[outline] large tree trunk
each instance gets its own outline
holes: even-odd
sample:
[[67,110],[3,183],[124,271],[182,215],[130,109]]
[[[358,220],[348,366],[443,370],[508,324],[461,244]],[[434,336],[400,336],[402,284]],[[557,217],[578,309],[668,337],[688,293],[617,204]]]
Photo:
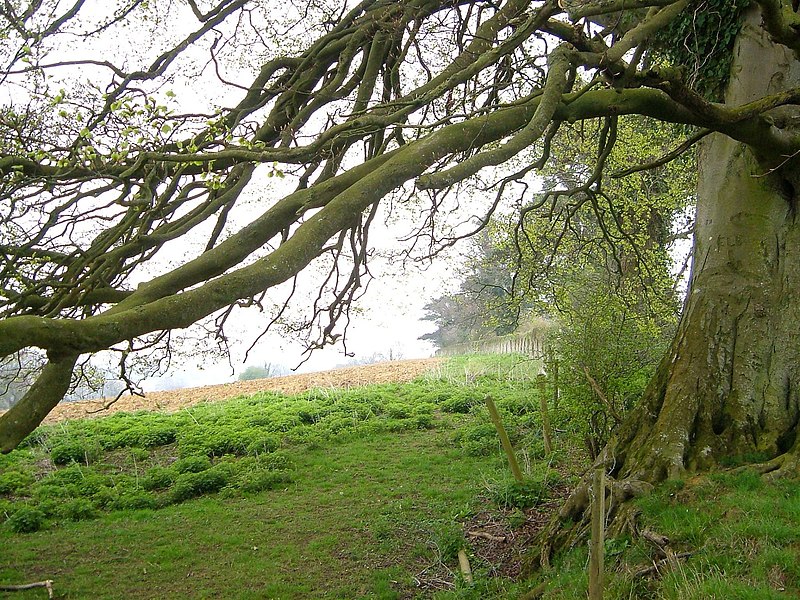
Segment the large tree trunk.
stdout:
[[[800,403],[800,165],[797,157],[758,156],[748,147],[721,134],[713,134],[701,149],[694,254],[690,287],[676,337],[640,403],[614,435],[599,460],[605,460],[612,479],[611,532],[628,528],[633,511],[623,508],[627,499],[650,490],[651,484],[728,464],[728,458],[757,463],[763,473],[798,474]],[[726,102],[735,106],[800,83],[800,63],[789,50],[771,42],[760,26],[760,12],[754,6],[739,37]],[[586,481],[575,490],[558,515],[540,537],[541,553],[532,558],[534,563],[547,562],[552,551],[571,546],[587,534],[589,499]],[[800,124],[800,112],[794,107],[774,115],[776,125]],[[564,522],[576,523],[567,529]]]
[[[689,292],[676,338],[641,404],[610,444],[615,476],[652,482],[683,476],[684,472],[711,469],[727,458],[776,459],[775,466],[792,454],[795,468],[800,414],[800,222],[797,215],[800,198],[800,166],[796,157],[756,156],[749,148],[721,134],[713,134],[701,149],[693,266]],[[760,26],[760,13],[755,6],[748,14],[737,43],[726,103],[734,106],[800,84],[800,64],[789,50],[772,42]],[[785,127],[794,122],[800,125],[800,113],[794,108],[773,115],[777,125]]]

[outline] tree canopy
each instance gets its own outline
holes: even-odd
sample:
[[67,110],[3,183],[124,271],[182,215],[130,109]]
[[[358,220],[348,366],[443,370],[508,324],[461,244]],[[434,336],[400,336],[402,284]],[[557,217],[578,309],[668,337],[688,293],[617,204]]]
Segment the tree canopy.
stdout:
[[[382,202],[401,210],[417,232],[408,245],[424,246],[429,255],[483,228],[503,203],[546,214],[564,204],[601,206],[606,158],[622,143],[620,122],[629,114],[684,125],[685,141],[663,156],[631,161],[628,172],[666,163],[702,139],[723,139],[745,150],[760,190],[774,190],[789,205],[797,195],[791,168],[800,149],[795,108],[800,98],[797,74],[800,22],[786,1],[758,0],[751,4],[713,0],[598,0],[594,2],[507,0],[364,0],[360,2],[222,0],[218,2],[122,0],[110,3],[11,0],[1,6],[3,92],[0,117],[0,357],[38,347],[48,359],[23,399],[0,419],[0,449],[11,450],[65,394],[81,357],[115,347],[122,358],[169,341],[169,333],[210,317],[220,331],[234,306],[261,306],[268,290],[294,281],[312,262],[328,270],[318,297],[295,300],[313,305],[314,346],[337,341],[351,304],[368,278],[369,231]],[[547,168],[556,137],[573,133],[584,122],[597,122],[601,133],[587,169],[568,184],[542,195],[536,187],[536,171]],[[747,36],[772,53],[736,64],[734,46]],[[731,94],[732,84],[764,75],[769,81]],[[707,206],[736,213],[722,198],[710,198]],[[461,212],[460,226],[442,226],[443,216]],[[271,307],[274,323],[283,307]],[[267,185],[281,176],[285,186]],[[796,412],[796,396],[787,410]]]

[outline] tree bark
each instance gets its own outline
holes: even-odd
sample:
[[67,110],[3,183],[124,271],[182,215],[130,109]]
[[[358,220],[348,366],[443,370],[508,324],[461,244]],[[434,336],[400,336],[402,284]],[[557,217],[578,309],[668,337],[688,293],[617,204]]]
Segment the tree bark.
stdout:
[[[794,476],[800,471],[800,326],[800,219],[800,162],[797,157],[766,154],[722,134],[711,134],[700,151],[693,267],[689,289],[676,337],[637,407],[625,418],[603,454],[612,460],[609,485],[613,490],[608,527],[611,536],[635,527],[636,510],[625,501],[649,492],[656,483],[736,462],[753,463],[763,473]],[[800,85],[800,63],[790,50],[773,43],[761,27],[758,6],[752,5],[737,41],[726,103],[735,107],[762,95]],[[579,485],[538,540],[538,552],[531,559],[530,567],[546,566],[553,551],[572,547],[587,535],[589,520],[589,480]],[[775,125],[800,127],[800,110],[793,107],[772,113]]]
[[62,399],[69,389],[73,370],[78,358],[78,355],[69,355],[50,359],[35,382],[21,399],[5,413],[0,416],[0,453],[7,453],[14,449],[28,434],[35,429],[47,415]]
[[[610,444],[617,463],[614,476],[654,482],[714,467],[727,458],[774,459],[798,452],[797,428],[800,417],[800,328],[800,225],[797,213],[800,191],[797,157],[758,155],[748,147],[720,134],[713,134],[701,149],[693,267],[689,291],[677,336],[640,405]],[[800,64],[790,50],[773,43],[761,27],[758,8],[750,9],[736,45],[726,103],[736,107],[763,95],[799,85]],[[799,123],[797,108],[773,113],[776,124]]]

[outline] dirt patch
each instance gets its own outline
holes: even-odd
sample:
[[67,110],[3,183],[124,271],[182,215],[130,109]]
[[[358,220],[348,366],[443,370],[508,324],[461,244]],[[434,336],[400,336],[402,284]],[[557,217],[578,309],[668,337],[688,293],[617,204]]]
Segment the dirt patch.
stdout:
[[261,391],[275,391],[290,395],[317,388],[347,388],[381,383],[408,382],[434,369],[442,363],[441,357],[380,363],[305,374],[293,375],[193,388],[148,393],[143,397],[125,395],[107,409],[102,409],[111,399],[101,399],[61,403],[45,418],[44,423],[52,423],[70,419],[104,416],[114,412],[144,410],[174,412],[188,406],[207,401],[217,401],[233,397],[254,394]]
[[[522,575],[526,556],[536,537],[547,525],[569,495],[571,488],[565,485],[557,485],[551,491],[548,499],[536,507],[521,511],[490,509],[475,514],[465,525],[465,532],[474,554],[491,567],[492,576],[502,576],[516,579]],[[514,518],[520,522],[513,524]]]

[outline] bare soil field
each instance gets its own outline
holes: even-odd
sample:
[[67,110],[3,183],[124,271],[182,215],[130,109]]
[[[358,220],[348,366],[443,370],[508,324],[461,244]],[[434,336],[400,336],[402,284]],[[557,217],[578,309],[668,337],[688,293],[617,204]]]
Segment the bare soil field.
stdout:
[[443,362],[443,358],[428,358],[380,363],[325,371],[230,383],[210,386],[146,393],[144,397],[126,395],[107,407],[110,398],[61,403],[45,418],[44,423],[51,423],[72,419],[104,416],[114,412],[142,410],[173,412],[201,402],[214,401],[245,395],[251,395],[261,391],[275,391],[290,395],[316,388],[347,388],[372,384],[410,381],[434,369]]

